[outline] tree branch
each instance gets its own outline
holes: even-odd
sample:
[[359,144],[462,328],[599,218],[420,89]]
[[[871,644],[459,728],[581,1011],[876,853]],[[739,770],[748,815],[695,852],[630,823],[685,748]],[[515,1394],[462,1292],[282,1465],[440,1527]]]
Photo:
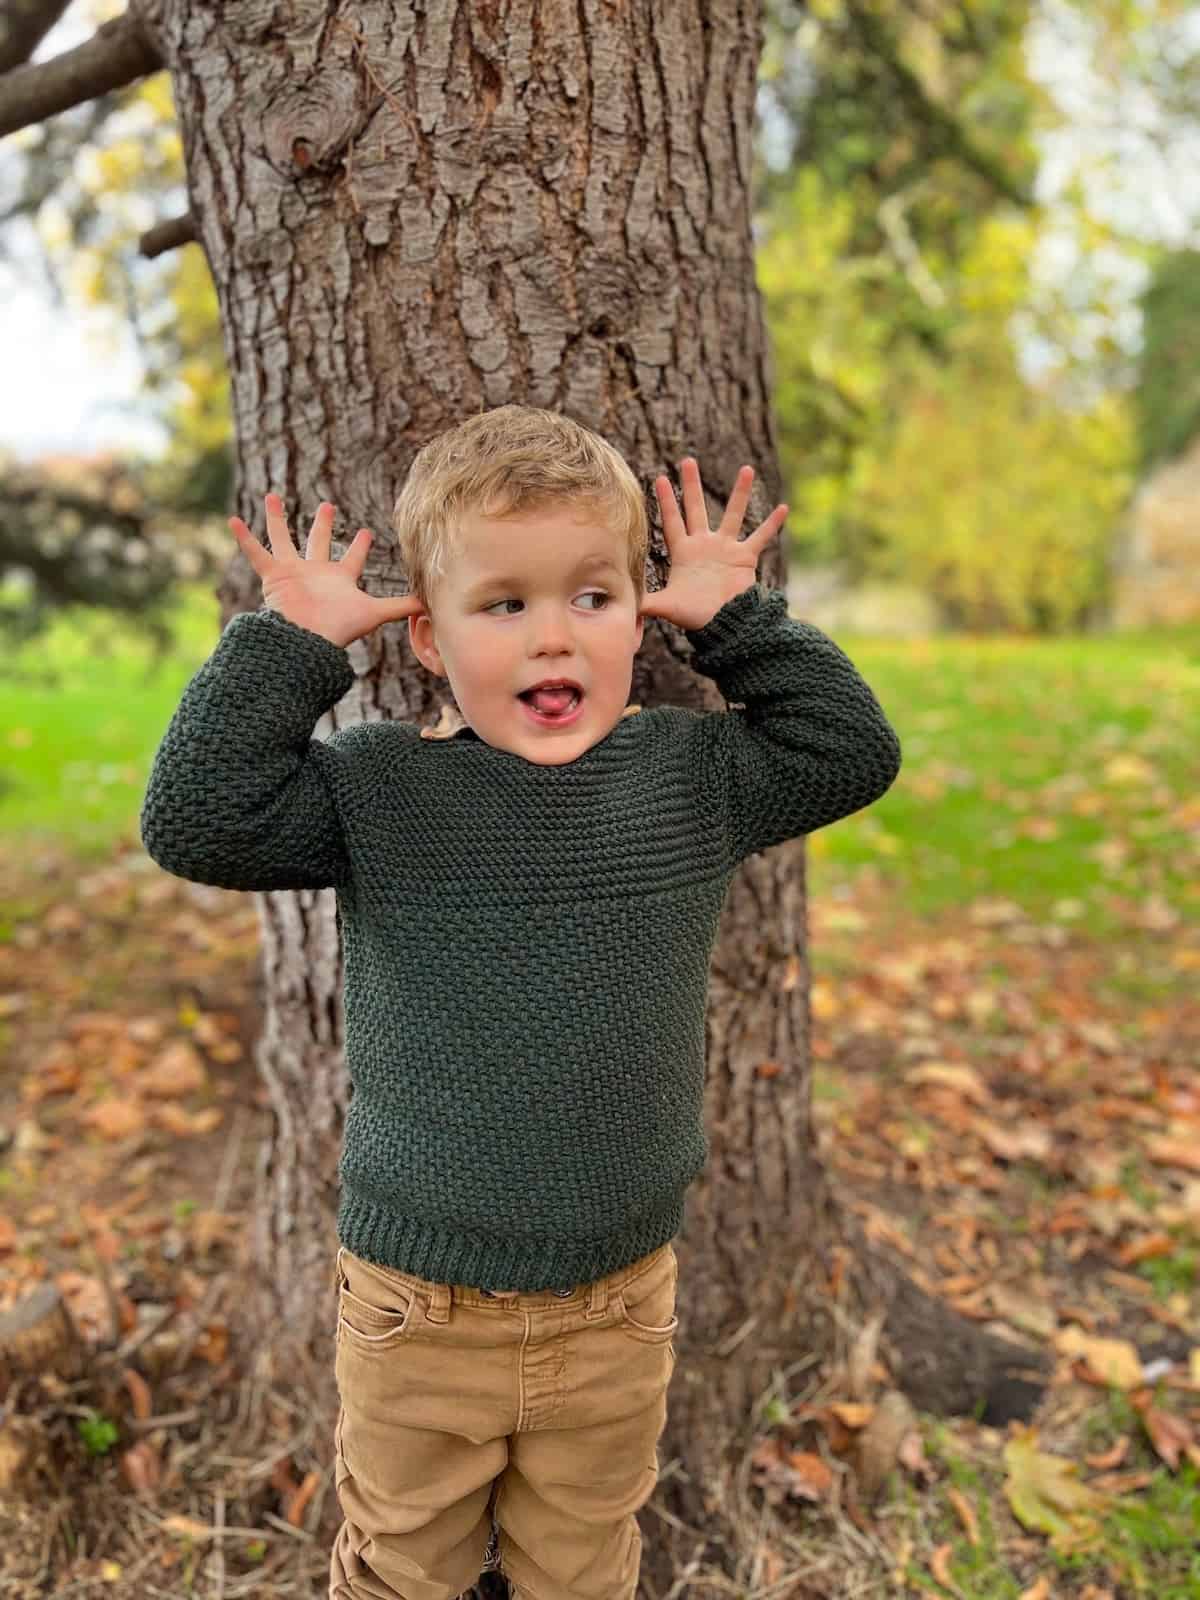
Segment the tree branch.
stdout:
[[48,117],[94,99],[114,89],[124,87],[162,68],[164,61],[136,19],[127,14],[103,24],[89,41],[44,63],[20,65],[0,80],[0,137],[41,122]]
[[867,7],[851,4],[846,12],[851,25],[857,32],[866,50],[888,76],[916,122],[925,126],[932,151],[954,156],[965,166],[973,170],[1003,196],[1024,209],[1033,204],[1033,194],[972,140],[957,118],[932,99],[916,74],[901,58],[897,42],[883,21]]
[[27,62],[45,36],[59,20],[69,4],[71,0],[8,0],[0,17],[0,74],[4,74]]
[[142,256],[150,259],[184,244],[198,240],[198,234],[193,216],[190,211],[180,216],[166,220],[154,226],[139,238],[139,251]]

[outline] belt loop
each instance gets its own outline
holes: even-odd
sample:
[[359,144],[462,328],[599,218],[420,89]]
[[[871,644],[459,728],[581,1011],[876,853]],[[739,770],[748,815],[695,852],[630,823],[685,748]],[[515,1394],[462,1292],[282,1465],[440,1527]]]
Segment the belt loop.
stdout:
[[439,1324],[446,1324],[449,1320],[451,1297],[451,1288],[449,1284],[436,1282],[432,1284],[432,1291],[427,1316],[429,1321]]
[[588,1320],[598,1320],[604,1317],[607,1311],[608,1291],[608,1279],[603,1277],[594,1281],[589,1288],[588,1302],[585,1315]]
[[336,1253],[334,1271],[334,1286],[340,1293],[342,1277],[342,1267],[343,1251],[344,1247],[339,1244]]

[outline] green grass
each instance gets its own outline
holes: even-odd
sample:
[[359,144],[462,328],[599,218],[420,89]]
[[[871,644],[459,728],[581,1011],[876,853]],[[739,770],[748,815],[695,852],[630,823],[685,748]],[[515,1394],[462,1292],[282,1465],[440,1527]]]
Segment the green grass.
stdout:
[[218,606],[210,591],[193,587],[184,592],[170,619],[177,646],[154,667],[152,645],[106,614],[82,609],[58,619],[48,634],[24,647],[9,664],[15,676],[0,677],[0,835],[34,848],[39,840],[70,844],[82,860],[100,858],[122,837],[137,843],[137,817],[152,756],[187,682],[212,649],[218,636]]
[[897,782],[881,802],[812,837],[813,885],[816,892],[869,866],[919,915],[982,898],[1010,899],[1032,915],[1106,934],[1121,928],[1108,897],[1142,903],[1155,892],[1190,923],[1200,922],[1200,898],[1189,892],[1200,873],[1200,845],[1195,808],[1194,731],[1200,718],[1200,626],[1156,632],[1054,639],[950,638],[901,642],[838,638],[875,690],[902,739],[905,765]]
[[[1116,1496],[1099,1520],[1095,1543],[1079,1554],[1061,1555],[1037,1535],[1035,1566],[1047,1574],[1055,1567],[1075,1580],[1074,1594],[1090,1581],[1103,1593],[1118,1582],[1121,1595],[1145,1595],[1156,1600],[1200,1600],[1200,1476],[1186,1461],[1173,1474],[1139,1445],[1137,1457],[1148,1465],[1152,1476],[1144,1488]],[[965,1600],[1017,1600],[1033,1578],[1018,1575],[994,1523],[993,1510],[1004,1503],[1004,1470],[998,1461],[968,1462],[955,1446],[951,1430],[935,1419],[927,1419],[924,1432],[927,1453],[944,1471],[944,1487],[954,1486],[974,1509],[978,1523],[979,1543],[972,1545],[940,1486],[922,1492],[903,1480],[896,1485],[898,1512],[920,1536],[917,1545],[929,1548],[946,1541],[951,1546],[949,1570]],[[1138,1435],[1137,1418],[1123,1397],[1114,1393],[1087,1418],[1088,1450],[1106,1449],[1123,1432]],[[932,1595],[945,1595],[918,1555],[906,1572],[911,1589]],[[1084,1469],[1083,1482],[1092,1476]]]
[[[1194,731],[1200,718],[1200,626],[1115,636],[1050,639],[968,637],[907,641],[838,637],[871,684],[902,737],[905,767],[893,788],[879,803],[811,837],[815,893],[870,867],[904,906],[923,915],[983,898],[1011,899],[1032,916],[1078,924],[1094,934],[1117,930],[1109,895],[1140,903],[1155,892],[1191,923],[1200,922],[1200,896],[1186,892],[1200,876],[1200,836],[1195,811]],[[79,611],[58,621],[50,635],[21,651],[15,664],[27,681],[0,680],[0,835],[32,845],[40,836],[68,842],[83,856],[101,856],[118,837],[137,842],[137,815],[150,761],[183,688],[217,641],[219,616],[211,592],[191,586],[175,610],[176,651],[152,671],[150,646],[105,614]],[[1130,987],[1155,991],[1146,970],[1149,952],[1126,974]],[[46,684],[38,677],[49,668],[58,681]]]
[[1061,1567],[1081,1573],[1094,1582],[1103,1583],[1118,1574],[1129,1592],[1159,1600],[1200,1600],[1200,1478],[1191,1464],[1184,1463],[1175,1476],[1160,1468],[1145,1489],[1120,1501],[1103,1520],[1102,1547],[1085,1557],[1063,1558]]

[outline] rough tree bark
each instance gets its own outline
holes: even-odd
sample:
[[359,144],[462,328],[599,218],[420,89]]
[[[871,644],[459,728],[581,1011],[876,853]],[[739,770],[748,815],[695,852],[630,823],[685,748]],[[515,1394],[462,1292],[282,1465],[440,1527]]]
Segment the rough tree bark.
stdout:
[[[239,514],[260,528],[263,494],[279,490],[299,531],[323,498],[337,505],[346,532],[364,524],[377,532],[365,584],[379,594],[405,587],[389,531],[392,505],[415,451],[436,432],[475,410],[515,400],[564,410],[606,433],[649,484],[695,452],[714,502],[722,505],[743,460],[758,467],[754,522],[779,498],[768,354],[754,272],[750,203],[760,0],[507,0],[388,0],[341,8],[332,0],[222,7],[209,0],[138,0],[139,31],[171,73],[186,157],[191,229],[205,251],[216,285],[232,382]],[[956,1349],[957,1365],[926,1370],[920,1403],[973,1402],[990,1388],[996,1354],[961,1320],[946,1342],[948,1314],[902,1285],[888,1266],[843,1249],[847,1232],[815,1153],[811,1117],[803,840],[749,860],[733,880],[712,970],[706,1109],[711,1161],[693,1190],[679,1247],[682,1332],[663,1460],[675,1463],[658,1492],[679,1518],[719,1542],[729,1477],[753,1430],[755,1403],[782,1369],[829,1343],[829,1273],[836,1271],[850,1315],[873,1296],[890,1305],[894,1329]],[[332,1421],[332,1215],[346,1081],[341,1062],[340,957],[332,892],[261,895],[264,1015],[258,1060],[278,1123],[261,1161],[256,1254],[271,1296],[257,1323],[279,1366],[314,1351]],[[355,719],[433,720],[446,691],[417,666],[398,627],[351,646],[357,682],[316,736]],[[633,699],[707,707],[715,690],[689,670],[683,636],[652,622],[635,669]],[[238,553],[221,588],[222,620],[259,603],[258,583]],[[669,1526],[648,1517],[646,1565],[662,1593],[671,1574]],[[782,551],[774,546],[759,576],[782,582]]]

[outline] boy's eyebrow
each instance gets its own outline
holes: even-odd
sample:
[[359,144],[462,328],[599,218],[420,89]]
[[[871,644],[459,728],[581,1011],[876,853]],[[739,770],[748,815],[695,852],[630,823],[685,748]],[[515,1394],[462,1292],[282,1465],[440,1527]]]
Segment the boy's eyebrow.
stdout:
[[[518,586],[521,580],[515,577],[501,574],[480,579],[468,587],[464,598],[469,599],[497,587],[511,587]],[[582,558],[572,570],[577,573],[587,570],[608,570],[619,574],[619,569],[611,557],[596,552]]]

